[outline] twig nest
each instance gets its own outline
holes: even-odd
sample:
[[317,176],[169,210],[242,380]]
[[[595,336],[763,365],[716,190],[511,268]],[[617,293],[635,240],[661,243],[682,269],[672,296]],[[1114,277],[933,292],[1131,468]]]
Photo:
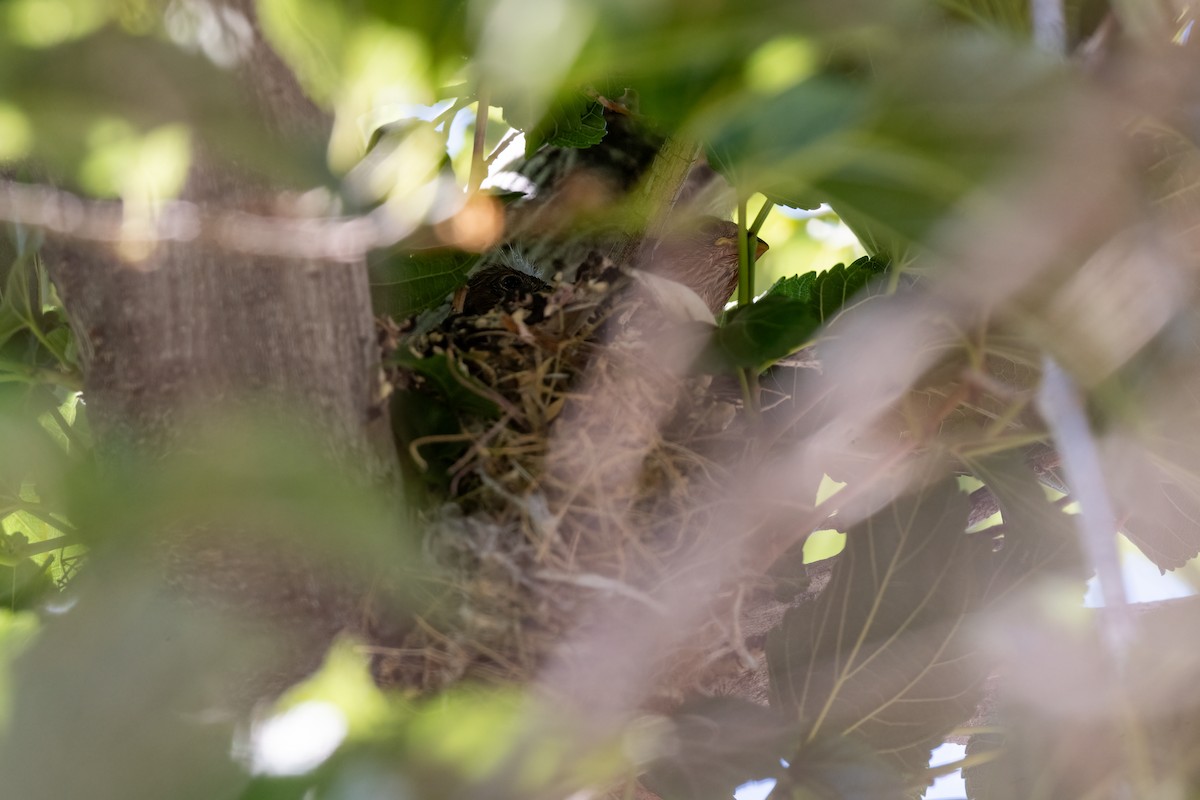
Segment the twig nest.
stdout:
[[629,275],[608,266],[587,282],[537,291],[477,315],[452,314],[436,329],[399,340],[390,375],[399,395],[398,430],[432,407],[442,428],[416,431],[404,444],[414,463],[448,501],[424,512],[425,549],[436,576],[431,583],[431,603],[400,647],[384,655],[377,669],[383,683],[434,690],[467,677],[516,682],[530,677],[569,630],[585,622],[596,596],[621,597],[636,605],[652,603],[651,590],[669,577],[674,554],[694,544],[688,538],[722,501],[723,468],[713,457],[736,411],[736,402],[713,394],[710,377],[688,373],[701,341],[694,328],[678,324],[678,309],[655,298],[665,291],[656,278],[656,293],[642,292]]

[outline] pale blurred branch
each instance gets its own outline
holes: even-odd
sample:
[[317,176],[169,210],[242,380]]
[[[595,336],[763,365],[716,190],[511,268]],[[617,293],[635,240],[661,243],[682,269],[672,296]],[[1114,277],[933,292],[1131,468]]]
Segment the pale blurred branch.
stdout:
[[122,202],[91,200],[46,186],[0,181],[0,220],[24,225],[73,239],[127,246],[170,242],[210,244],[234,252],[273,257],[325,260],[352,263],[360,261],[370,250],[391,246],[410,233],[409,226],[395,221],[384,207],[357,217],[290,217],[257,215],[239,211],[217,210],[183,200],[162,202],[147,218],[127,213]]
[[1065,53],[1067,44],[1065,18],[1062,0],[1030,0],[1030,9],[1034,40],[1037,45],[1048,52],[1060,55]]
[[473,194],[478,191],[487,175],[487,164],[484,151],[486,144],[489,111],[490,107],[488,94],[486,88],[480,84],[477,93],[477,106],[468,190],[468,194]]
[[1083,546],[1096,573],[1106,607],[1114,613],[1103,629],[1116,663],[1120,663],[1132,634],[1120,611],[1128,604],[1116,541],[1118,524],[1100,465],[1100,459],[1084,408],[1072,380],[1052,358],[1048,356],[1044,360],[1042,383],[1038,396],[1038,408],[1052,433],[1066,471],[1067,480],[1080,501],[1079,528]]

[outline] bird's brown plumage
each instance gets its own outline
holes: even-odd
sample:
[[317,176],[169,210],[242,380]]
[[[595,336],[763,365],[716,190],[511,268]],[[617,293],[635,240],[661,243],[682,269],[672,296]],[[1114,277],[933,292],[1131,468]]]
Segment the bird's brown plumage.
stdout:
[[[735,290],[738,282],[738,251],[737,244],[738,226],[734,222],[713,217],[703,217],[684,228],[669,233],[660,240],[645,247],[634,265],[649,272],[684,284],[697,293],[714,315],[720,312]],[[762,255],[769,247],[765,241],[758,240],[757,255]]]
[[538,277],[508,265],[492,265],[476,273],[467,283],[460,302],[456,299],[456,310],[469,315],[477,315],[507,303],[514,303],[537,292],[547,291],[551,286]]

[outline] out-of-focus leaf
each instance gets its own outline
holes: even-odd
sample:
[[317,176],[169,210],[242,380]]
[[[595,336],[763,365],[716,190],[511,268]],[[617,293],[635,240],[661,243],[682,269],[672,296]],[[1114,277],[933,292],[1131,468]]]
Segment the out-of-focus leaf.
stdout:
[[25,248],[7,268],[7,277],[3,291],[0,295],[0,349],[19,330],[36,326],[41,315],[42,301],[40,295],[39,267],[36,256],[36,249]]
[[264,33],[275,49],[286,60],[309,95],[319,102],[328,103],[337,90],[345,67],[345,56],[356,22],[352,6],[330,0],[260,0],[257,5]]
[[[195,722],[194,715],[204,707],[205,693],[214,674],[230,675],[251,660],[254,644],[156,592],[147,576],[126,568],[106,573],[112,584],[94,585],[70,612],[45,620],[37,638],[14,663],[10,673],[12,712],[0,743],[0,771],[5,775],[6,793],[23,798],[79,797],[112,800],[134,796],[194,799],[228,796],[243,779],[229,757],[229,734],[225,726]],[[69,753],[72,769],[56,774],[63,753]],[[104,674],[103,689],[94,679]]]
[[58,167],[76,168],[90,150],[96,127],[117,118],[140,132],[182,122],[210,147],[254,164],[257,172],[274,175],[283,181],[308,187],[329,181],[323,150],[324,143],[283,137],[267,129],[249,109],[246,94],[231,72],[219,68],[207,60],[152,37],[138,37],[105,28],[92,35],[48,48],[10,48],[5,55],[6,69],[0,70],[0,94],[25,114],[38,133],[33,142],[34,154]]
[[807,341],[820,324],[820,320],[812,314],[809,303],[779,295],[762,298],[753,304],[738,308],[730,312],[723,325],[714,331],[708,349],[701,357],[701,363],[707,368],[762,367],[791,353]]
[[317,782],[313,776],[309,775],[301,776],[257,776],[251,779],[237,800],[302,800],[313,796]]
[[22,613],[13,613],[0,610],[0,729],[8,729],[10,720],[10,705],[13,694],[10,677],[11,663],[33,642],[39,627],[39,621],[36,614],[30,612]]
[[1197,459],[1196,443],[1191,431],[1178,431],[1176,439],[1169,436],[1144,437],[1121,433],[1110,435],[1104,442],[1103,455],[1107,472],[1112,478],[1113,489],[1125,517],[1122,527],[1128,538],[1161,570],[1175,570],[1200,554],[1200,463]]
[[[10,612],[29,610],[36,610],[46,597],[56,590],[51,571],[53,559],[43,556],[37,559],[25,558],[13,566],[0,566],[0,608]],[[6,536],[0,533],[0,550],[4,549]]]
[[665,800],[728,800],[738,786],[752,780],[770,777],[780,772],[780,760],[790,757],[795,747],[796,727],[772,710],[735,697],[719,697],[699,700],[684,704],[672,717],[674,746],[672,754],[656,762],[641,781]]
[[696,124],[707,137],[710,163],[737,186],[752,187],[778,202],[800,206],[812,182],[827,172],[830,154],[822,150],[823,146],[858,126],[867,112],[868,100],[862,85],[846,79],[832,76],[817,76],[768,99],[747,94],[735,105],[713,108],[711,120],[702,120]]
[[745,97],[709,109],[696,125],[710,145],[710,161],[735,184],[760,191],[779,203],[799,208],[827,201],[874,254],[887,253],[900,259],[909,243],[922,241],[959,200],[1000,172],[1037,153],[1037,142],[1050,139],[1046,127],[1071,91],[1066,71],[1035,52],[1004,37],[963,28],[927,37],[920,51],[894,43],[876,49],[844,75],[822,74],[768,99]]
[[376,257],[370,267],[373,303],[376,312],[397,319],[402,319],[439,305],[459,286],[465,283],[470,268],[479,258],[475,255],[451,249],[440,249],[396,255],[383,255]]
[[[1111,382],[1107,393],[1121,395],[1107,402],[1123,404],[1122,413],[1108,423],[1108,430],[1099,442],[1104,471],[1125,535],[1161,570],[1175,570],[1194,558],[1200,550],[1200,419],[1195,400],[1200,374],[1196,369],[1197,348],[1195,336],[1200,327],[1200,316],[1188,311],[1180,316]],[[1098,391],[1100,402],[1106,392]]]
[[[376,19],[401,29],[415,33],[435,57],[435,81],[444,82],[461,70],[462,61],[469,49],[468,8],[470,4],[461,0],[434,0],[422,3],[396,3],[389,0],[366,0],[361,6]],[[344,5],[335,0],[331,1],[336,5]]]
[[[11,383],[0,383],[0,441],[4,441],[6,454],[20,453],[20,458],[0,457],[0,505],[6,499],[10,502],[20,499],[29,500],[29,487],[34,487],[36,499],[47,506],[47,511],[63,512],[67,494],[64,482],[74,466],[66,451],[39,421],[48,403],[53,407],[53,395],[43,387]],[[36,540],[46,538],[37,528],[24,531]]]
[[963,632],[976,588],[971,571],[973,544],[965,533],[967,501],[954,481],[944,481],[900,499],[847,532],[846,546],[836,565],[829,585],[814,602],[789,610],[779,628],[769,636],[767,648],[773,704],[805,725],[807,739],[852,735],[910,774],[925,767],[931,751],[951,729],[972,714],[986,670],[972,658],[972,646]]
[[823,272],[812,272],[802,275],[779,279],[766,293],[767,297],[777,295],[803,301],[809,305],[810,312],[823,323],[827,322],[874,278],[882,274],[888,267],[888,261],[872,256],[864,256],[847,266],[840,263]]
[[1109,610],[1081,610],[1070,596],[1044,597],[1028,596],[993,619],[980,640],[997,655],[1000,701],[988,723],[999,731],[972,735],[967,754],[993,758],[964,770],[969,796],[981,800],[1055,800],[1066,797],[1100,797],[1132,787],[1135,797],[1157,797],[1200,784],[1200,728],[1195,687],[1200,677],[1200,655],[1195,646],[1200,629],[1196,597],[1138,607],[1126,620],[1127,643],[1118,666],[1102,632]]
[[602,106],[597,102],[580,93],[552,105],[546,114],[526,135],[525,157],[529,157],[543,145],[559,147],[582,148],[597,144],[603,139],[607,129]]

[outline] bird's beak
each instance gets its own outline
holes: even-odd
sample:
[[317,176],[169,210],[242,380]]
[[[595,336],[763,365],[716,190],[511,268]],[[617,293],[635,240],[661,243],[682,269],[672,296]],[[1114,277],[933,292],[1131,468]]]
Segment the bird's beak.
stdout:
[[[729,237],[722,237],[715,240],[715,244],[721,246],[728,246],[737,247],[737,243],[736,239]],[[769,248],[769,244],[761,239],[758,239],[755,253],[756,257],[761,257]]]

